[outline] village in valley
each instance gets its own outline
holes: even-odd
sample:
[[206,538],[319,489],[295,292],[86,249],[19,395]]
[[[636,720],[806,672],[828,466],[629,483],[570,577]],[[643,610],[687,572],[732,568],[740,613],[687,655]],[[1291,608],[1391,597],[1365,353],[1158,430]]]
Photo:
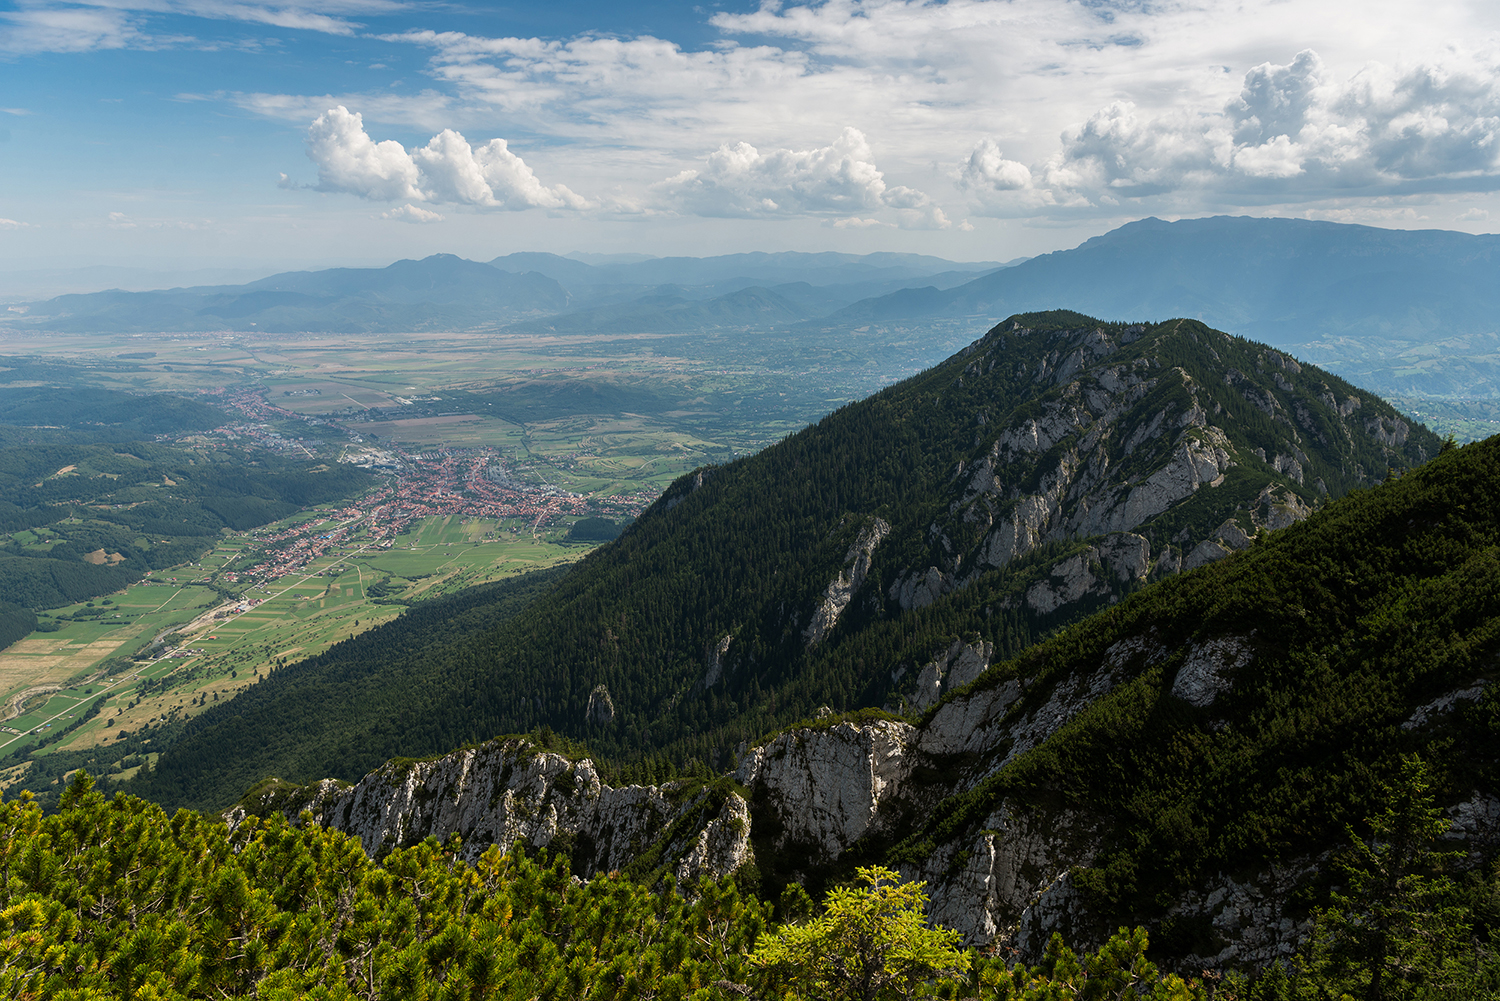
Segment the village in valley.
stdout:
[[[145,738],[140,763],[150,762],[149,735],[236,695],[280,666],[309,656],[394,618],[414,602],[578,559],[598,542],[571,538],[569,528],[583,517],[627,524],[655,499],[660,488],[646,482],[606,493],[567,489],[495,445],[478,442],[453,447],[437,442],[406,445],[363,431],[359,422],[300,412],[268,402],[264,387],[248,386],[204,393],[237,418],[209,431],[161,438],[195,449],[246,448],[330,463],[352,463],[372,472],[375,484],[356,498],[308,508],[278,522],[245,532],[226,532],[213,549],[193,563],[156,571],[101,602],[108,615],[88,619],[99,610],[94,601],[49,611],[50,629],[13,645],[4,652],[4,675],[27,680],[26,687],[8,687],[0,750],[53,742],[62,729],[69,732],[56,749],[77,749],[128,737]],[[78,725],[81,711],[101,690],[109,693],[96,717]],[[18,779],[19,773],[0,775],[0,787]]]

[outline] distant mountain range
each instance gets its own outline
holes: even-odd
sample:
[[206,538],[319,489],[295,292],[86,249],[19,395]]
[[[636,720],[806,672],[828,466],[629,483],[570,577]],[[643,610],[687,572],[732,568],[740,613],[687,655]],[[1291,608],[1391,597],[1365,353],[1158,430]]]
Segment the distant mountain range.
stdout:
[[555,280],[536,273],[518,275],[450,255],[436,255],[419,261],[401,261],[382,269],[338,269],[280,274],[239,286],[214,286],[146,292],[109,291],[60,297],[24,307],[12,307],[22,326],[64,332],[112,332],[238,330],[273,332],[364,332],[427,329],[440,326],[467,328],[525,315],[566,310],[573,299]]
[[11,307],[9,321],[16,326],[72,333],[238,330],[268,332],[395,332],[441,328],[476,329],[540,318],[556,318],[543,328],[594,333],[678,332],[706,327],[784,326],[832,312],[865,298],[910,285],[949,288],[1003,266],[995,262],[962,264],[916,254],[741,254],[710,258],[668,258],[596,265],[551,254],[525,252],[482,263],[444,254],[367,269],[344,268],[279,274],[242,285],[207,286],[140,292],[116,290],[64,296]]
[[[244,285],[70,295],[10,308],[15,326],[66,332],[224,330],[358,332],[505,327],[516,332],[593,334],[682,333],[700,329],[806,328],[809,337],[835,336],[866,325],[889,326],[970,320],[976,331],[1014,312],[1065,308],[1124,322],[1182,315],[1295,352],[1386,395],[1457,397],[1500,396],[1500,236],[1384,229],[1305,220],[1218,217],[1168,222],[1152,218],[1131,223],[1068,250],[1019,261],[958,263],[924,255],[789,253],[589,261],[543,253],[516,253],[479,264],[446,254],[377,268],[284,273]],[[957,343],[933,345],[935,362]]]

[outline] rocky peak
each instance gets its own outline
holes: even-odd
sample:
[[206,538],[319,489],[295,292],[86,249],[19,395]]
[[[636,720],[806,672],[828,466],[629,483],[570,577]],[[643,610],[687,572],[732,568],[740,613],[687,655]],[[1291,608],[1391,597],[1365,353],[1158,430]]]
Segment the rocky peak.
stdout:
[[[1051,545],[1098,537],[1133,536],[1131,570],[1098,576],[1090,571],[1105,551],[1083,552],[1046,568],[1029,588],[1027,604],[1037,615],[1052,615],[1082,600],[1115,600],[1130,584],[1202,565],[1249,545],[1256,535],[1303,518],[1330,495],[1383,477],[1386,462],[1404,465],[1428,455],[1429,434],[1415,451],[1407,449],[1406,424],[1393,412],[1353,419],[1363,400],[1341,381],[1282,354],[1185,320],[1149,328],[1136,325],[1029,325],[1026,318],[1012,318],[966,349],[967,405],[982,404],[988,431],[959,462],[943,511],[929,528],[935,545],[927,562],[887,571],[887,598],[902,610],[918,609]],[[992,382],[1006,399],[1021,401],[1007,418],[989,390]]]

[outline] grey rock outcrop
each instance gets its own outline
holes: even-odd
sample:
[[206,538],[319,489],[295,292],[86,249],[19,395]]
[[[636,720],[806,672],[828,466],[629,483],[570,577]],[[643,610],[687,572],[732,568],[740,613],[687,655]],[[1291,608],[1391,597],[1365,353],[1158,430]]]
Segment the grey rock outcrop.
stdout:
[[591,691],[585,713],[586,718],[591,724],[606,725],[613,721],[615,713],[615,708],[607,687],[601,684],[597,686]]
[[[324,779],[287,800],[273,793],[263,808],[284,810],[295,820],[305,809],[314,823],[353,834],[372,857],[435,836],[442,840],[458,833],[466,857],[475,858],[492,844],[507,849],[518,841],[537,847],[567,845],[577,872],[625,870],[647,849],[680,827],[675,839],[663,846],[662,857],[680,878],[726,875],[751,859],[749,805],[736,793],[729,793],[720,807],[711,809],[704,793],[682,797],[680,788],[634,785],[617,788],[604,784],[591,760],[573,761],[515,738],[499,740],[428,761],[388,764],[351,786]],[[245,814],[242,807],[231,813],[231,823]]]
[[868,574],[876,547],[891,532],[891,526],[883,519],[875,516],[860,532],[845,558],[843,567],[827,588],[803,634],[807,647],[815,646],[833,629],[842,613],[864,582]]
[[826,728],[792,731],[748,752],[736,772],[736,781],[755,790],[778,819],[780,829],[775,846],[783,850],[793,846],[808,852],[807,864],[830,860],[872,828],[882,803],[906,778],[910,769],[908,749],[916,728],[895,721],[881,721],[860,726],[844,723]]
[[1220,696],[1232,688],[1234,673],[1250,663],[1254,655],[1248,638],[1231,636],[1208,640],[1190,647],[1185,661],[1178,671],[1170,691],[1172,695],[1200,708],[1208,708]]
[[1411,730],[1425,725],[1433,718],[1452,711],[1462,702],[1478,700],[1483,694],[1488,684],[1487,680],[1481,679],[1462,689],[1447,693],[1416,709],[1408,719],[1401,724],[1402,730]]
[[929,567],[923,571],[912,571],[906,574],[893,583],[889,591],[889,597],[904,610],[927,607],[932,604],[951,588],[952,584],[951,578],[936,567]]
[[706,669],[702,684],[705,689],[711,687],[719,681],[723,674],[726,657],[732,642],[732,636],[726,635],[717,642],[710,644],[706,656]]
[[948,650],[924,666],[918,677],[916,689],[910,701],[915,708],[925,709],[937,703],[944,695],[973,681],[989,667],[994,653],[993,643],[983,640],[968,644],[956,639]]
[[1046,615],[1090,597],[1101,598],[1115,595],[1120,585],[1144,583],[1151,569],[1151,549],[1149,541],[1137,534],[1117,533],[1105,537],[1100,543],[1052,566],[1045,576],[1026,591],[1026,605],[1038,615]]

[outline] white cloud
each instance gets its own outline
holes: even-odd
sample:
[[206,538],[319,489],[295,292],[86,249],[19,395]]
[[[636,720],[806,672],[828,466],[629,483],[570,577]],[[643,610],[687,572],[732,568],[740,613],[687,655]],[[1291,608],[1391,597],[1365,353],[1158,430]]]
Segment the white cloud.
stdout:
[[[1370,115],[1340,109],[1338,101],[1389,104],[1398,97],[1376,60],[1411,53],[1445,65],[1454,37],[1495,48],[1500,10],[1436,0],[1415,20],[1408,0],[1368,0],[1360,18],[1313,0],[1167,0],[1151,4],[1053,0],[813,0],[709,17],[722,39],[694,51],[665,38],[583,35],[566,39],[487,37],[455,31],[410,30],[378,37],[428,50],[432,88],[419,94],[233,95],[230,100],[262,115],[306,120],[337,104],[361,109],[369,121],[440,131],[555,137],[567,143],[569,175],[591,178],[595,191],[620,185],[619,206],[653,193],[653,182],[692,173],[705,185],[699,199],[684,181],[678,210],[707,214],[771,217],[829,212],[771,185],[755,200],[756,185],[732,184],[733,164],[704,164],[705,148],[732,162],[743,138],[753,136],[754,156],[803,151],[848,125],[879,139],[883,183],[932,191],[932,174],[955,170],[975,211],[987,215],[1110,215],[1327,199],[1355,184],[1379,152],[1419,189],[1423,155],[1453,161],[1462,143],[1476,157],[1489,138],[1483,126],[1465,132],[1460,119],[1480,120],[1485,93],[1470,92],[1455,115],[1437,107],[1370,137],[1371,158],[1339,159]],[[903,225],[939,225],[937,205],[903,210]],[[1493,57],[1465,75],[1478,81],[1495,68]]]
[[585,209],[590,203],[562,185],[544,186],[522,159],[510,151],[505,140],[496,138],[476,148],[451,128],[443,130],[426,145],[409,151],[394,140],[375,142],[364,130],[362,116],[339,105],[316,117],[307,133],[307,154],[319,169],[318,191],[351,193],[370,200],[448,203],[495,209]]
[[906,228],[943,228],[949,223],[926,193],[904,186],[890,187],[873,161],[873,153],[863,133],[847,126],[831,145],[803,150],[780,148],[762,152],[746,142],[724,145],[709,155],[702,169],[688,169],[651,187],[663,205],[681,213],[712,217],[841,216],[853,218],[876,209],[891,208]]
[[445,219],[444,215],[407,204],[395,209],[382,213],[380,218],[415,224],[427,224],[440,222]]
[[12,230],[32,228],[31,224],[6,218],[0,218],[0,230]]
[[362,115],[388,123],[397,123],[415,128],[438,130],[452,123],[459,113],[450,97],[432,90],[424,90],[416,94],[362,93],[310,95],[292,95],[250,92],[175,95],[178,100],[227,100],[246,111],[283,121],[306,122],[335,106],[360,107]]
[[[393,0],[318,0],[314,3],[256,3],[233,0],[20,0],[17,10],[0,13],[0,19],[11,26],[0,31],[0,50],[18,54],[46,52],[81,52],[119,48],[152,49],[188,45],[204,45],[189,35],[151,33],[148,22],[159,16],[172,15],[248,23],[345,36],[354,35],[364,24],[347,16],[387,14],[406,9],[407,5]],[[219,46],[209,42],[204,47],[216,50]]]
[[0,51],[18,54],[41,52],[83,52],[104,49],[117,49],[129,46],[144,47],[152,43],[150,37],[140,32],[130,18],[122,11],[71,7],[61,8],[43,6],[0,12],[0,21],[7,22],[7,26],[0,30]]
[[1060,149],[1032,166],[1003,158],[994,139],[981,140],[957,175],[958,187],[973,196],[979,210],[996,216],[1051,210],[1076,211],[1108,210],[1161,198],[1191,200],[1209,206],[1279,200],[1291,202],[1358,196],[1410,195],[1457,190],[1500,191],[1500,59],[1466,60],[1401,69],[1371,63],[1350,79],[1331,82],[1317,53],[1305,49],[1286,65],[1263,63],[1245,73],[1240,94],[1218,108],[1175,108],[1153,113],[1127,101],[1113,102],[1061,136]]

